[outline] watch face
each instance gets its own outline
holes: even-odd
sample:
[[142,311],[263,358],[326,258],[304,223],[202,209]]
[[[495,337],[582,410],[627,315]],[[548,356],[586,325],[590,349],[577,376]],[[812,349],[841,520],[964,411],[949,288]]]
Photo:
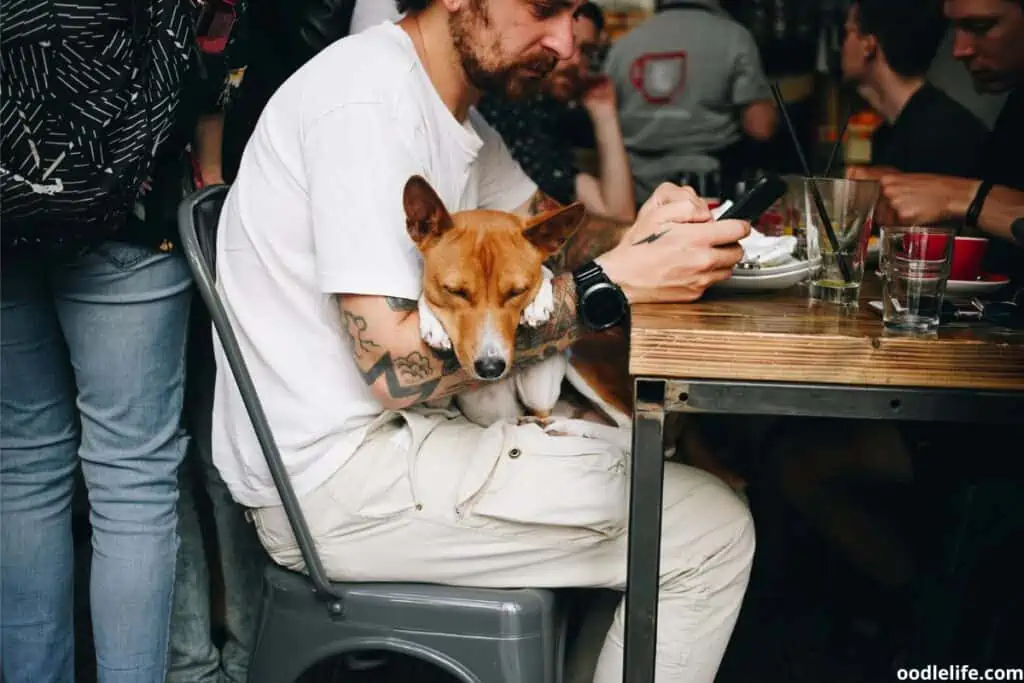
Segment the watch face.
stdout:
[[588,290],[584,297],[582,311],[585,323],[592,328],[599,329],[607,328],[619,323],[627,312],[625,296],[614,286],[607,283],[600,283]]

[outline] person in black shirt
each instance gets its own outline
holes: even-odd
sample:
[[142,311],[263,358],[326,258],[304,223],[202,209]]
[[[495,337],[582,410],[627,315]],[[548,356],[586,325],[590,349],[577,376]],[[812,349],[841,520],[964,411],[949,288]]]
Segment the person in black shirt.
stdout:
[[[935,175],[889,173],[881,178],[884,201],[880,204],[878,214],[883,222],[887,220],[908,224],[923,224],[947,221],[962,221],[968,230],[976,229],[996,238],[990,247],[986,267],[993,272],[1003,272],[1014,277],[1016,288],[1024,284],[1024,226],[1020,221],[1024,215],[1024,53],[1024,2],[1020,0],[946,0],[944,11],[955,27],[954,56],[966,65],[978,91],[989,93],[1011,92],[973,171],[954,177]],[[936,146],[946,146],[948,139],[935,139]]]
[[932,0],[857,0],[849,9],[841,55],[842,76],[887,121],[874,135],[871,164],[906,172],[963,175],[973,170],[981,146],[988,132],[983,123],[959,103],[925,80],[925,75],[938,50],[947,26],[939,5]]

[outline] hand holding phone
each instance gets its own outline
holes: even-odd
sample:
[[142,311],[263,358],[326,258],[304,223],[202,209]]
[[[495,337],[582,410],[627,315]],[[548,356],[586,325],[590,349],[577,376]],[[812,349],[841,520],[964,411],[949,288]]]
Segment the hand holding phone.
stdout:
[[787,190],[787,185],[781,178],[775,175],[765,175],[756,182],[753,188],[736,201],[730,205],[723,204],[713,215],[716,220],[741,220],[753,223],[763,215]]

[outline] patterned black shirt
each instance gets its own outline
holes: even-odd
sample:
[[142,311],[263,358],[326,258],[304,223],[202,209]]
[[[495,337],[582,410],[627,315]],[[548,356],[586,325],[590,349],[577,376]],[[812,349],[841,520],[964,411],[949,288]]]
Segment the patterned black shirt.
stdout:
[[589,118],[582,108],[570,107],[547,96],[541,96],[525,102],[514,102],[492,95],[485,95],[476,107],[484,118],[501,136],[514,158],[542,191],[560,203],[567,204],[576,199],[575,178],[579,171],[574,162],[573,146],[586,146],[593,137]]

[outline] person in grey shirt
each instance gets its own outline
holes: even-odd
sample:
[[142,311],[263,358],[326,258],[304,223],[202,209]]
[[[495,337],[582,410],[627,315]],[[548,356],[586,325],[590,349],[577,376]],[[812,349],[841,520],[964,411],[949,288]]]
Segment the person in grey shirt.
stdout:
[[656,13],[613,44],[604,69],[615,85],[620,119],[633,171],[638,203],[646,199],[661,182],[669,180],[676,182],[688,174],[719,177],[744,135],[761,142],[773,137],[779,118],[762,67],[757,45],[748,30],[729,16],[716,0],[663,3]]

